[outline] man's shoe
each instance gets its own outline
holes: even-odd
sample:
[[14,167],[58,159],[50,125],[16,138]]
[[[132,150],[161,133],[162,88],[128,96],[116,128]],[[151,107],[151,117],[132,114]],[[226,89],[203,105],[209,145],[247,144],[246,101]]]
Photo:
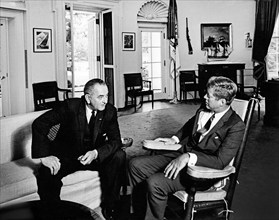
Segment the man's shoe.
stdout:
[[102,208],[102,212],[103,216],[106,220],[115,220],[115,213],[113,209],[106,208]]

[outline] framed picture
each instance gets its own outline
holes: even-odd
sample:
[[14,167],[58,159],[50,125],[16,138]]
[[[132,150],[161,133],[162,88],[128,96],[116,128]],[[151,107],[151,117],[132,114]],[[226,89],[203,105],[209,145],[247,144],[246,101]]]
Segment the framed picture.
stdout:
[[52,31],[51,29],[39,28],[33,28],[33,52],[37,53],[41,53],[52,52]]
[[134,51],[135,49],[135,33],[129,32],[123,32],[122,35],[122,50],[127,51]]
[[201,24],[201,48],[202,50],[206,50],[208,48],[216,48],[219,46],[221,46],[225,48],[232,48],[232,38],[231,23],[215,23],[211,24],[207,23],[209,24]]

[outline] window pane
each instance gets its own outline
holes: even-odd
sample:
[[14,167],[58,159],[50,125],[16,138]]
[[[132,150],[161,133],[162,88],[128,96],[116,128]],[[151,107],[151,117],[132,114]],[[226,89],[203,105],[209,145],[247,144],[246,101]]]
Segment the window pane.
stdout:
[[142,32],[142,47],[150,47],[151,45],[151,33],[147,32]]
[[153,32],[152,35],[152,46],[155,47],[160,47],[161,43],[161,33],[159,32]]
[[152,48],[152,62],[161,62],[161,48]]
[[145,63],[150,63],[151,61],[151,48],[145,48],[147,47],[143,48],[142,49],[142,62]]
[[152,77],[161,77],[161,63],[153,63],[152,66],[152,74],[153,72]]
[[143,69],[142,73],[143,79],[148,80],[151,78],[151,64],[144,64],[143,67]]

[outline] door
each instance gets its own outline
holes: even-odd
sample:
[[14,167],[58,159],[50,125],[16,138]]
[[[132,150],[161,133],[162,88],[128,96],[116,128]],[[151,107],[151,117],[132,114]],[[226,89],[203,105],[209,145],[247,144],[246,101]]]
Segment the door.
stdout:
[[2,116],[6,116],[11,114],[10,103],[9,82],[9,78],[8,71],[9,66],[8,63],[9,63],[8,56],[9,58],[8,51],[8,24],[8,20],[4,18],[0,18],[0,42],[1,40],[0,47],[0,64],[1,62],[0,69],[0,117]]
[[115,71],[114,60],[113,39],[114,41],[113,34],[113,21],[112,17],[113,15],[111,10],[106,10],[101,13],[102,15],[102,21],[101,19],[102,24],[102,28],[101,35],[100,39],[102,40],[101,44],[103,45],[103,53],[102,60],[103,72],[102,70],[103,77],[108,86],[109,93],[108,102],[114,105],[115,104],[114,89],[114,75]]
[[141,64],[143,79],[152,81],[152,88],[154,91],[154,99],[167,99],[166,86],[166,76],[165,69],[166,61],[165,63],[166,57],[166,53],[165,48],[166,42],[165,37],[165,28],[140,28],[141,46]]
[[85,83],[89,80],[93,78],[100,78],[99,45],[99,12],[95,8],[82,6],[83,5],[70,4],[66,4],[65,7],[66,36],[67,60],[67,73],[68,87],[73,89],[73,97],[81,97],[83,94],[83,90]]

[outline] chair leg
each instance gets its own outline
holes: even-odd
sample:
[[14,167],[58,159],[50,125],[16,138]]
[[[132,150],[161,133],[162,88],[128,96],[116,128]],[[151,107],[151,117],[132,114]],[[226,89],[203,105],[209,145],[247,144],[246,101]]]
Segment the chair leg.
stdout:
[[152,94],[152,109],[154,109],[154,94]]
[[186,209],[185,213],[184,220],[192,220],[193,218],[192,213],[193,215],[193,211],[194,201],[196,191],[195,188],[191,188],[189,192],[187,192],[188,194]]

